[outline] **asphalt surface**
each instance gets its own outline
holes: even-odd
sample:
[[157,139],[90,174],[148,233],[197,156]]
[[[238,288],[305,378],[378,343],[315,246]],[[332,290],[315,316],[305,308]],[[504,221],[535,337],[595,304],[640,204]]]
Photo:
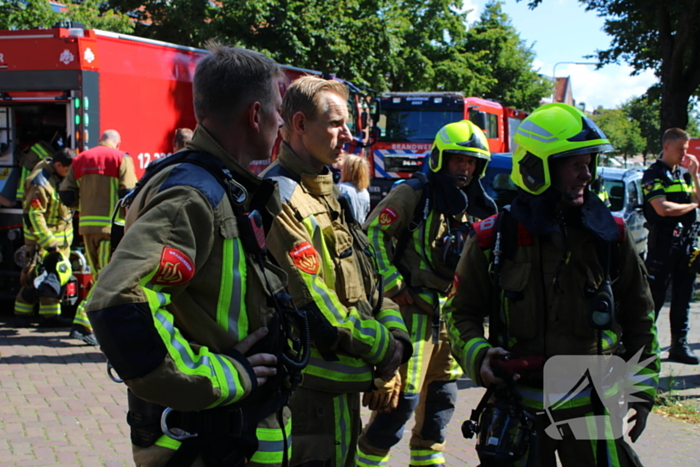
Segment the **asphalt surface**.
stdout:
[[[84,346],[80,342],[67,338],[68,329],[46,330],[34,327],[25,329],[12,329],[12,318],[3,309],[0,325],[0,467],[55,465],[90,466],[114,466],[133,465],[126,421],[126,404],[125,387],[108,379],[104,357],[97,348]],[[700,425],[687,423],[653,412],[641,438],[633,445],[645,466],[700,466]],[[474,441],[462,439],[460,428],[485,391],[476,387],[466,378],[459,381],[459,397],[458,408],[448,429],[448,447],[445,455],[448,466],[475,466],[479,463],[474,450]],[[669,342],[668,311],[665,307],[658,323],[663,362],[660,387],[684,399],[688,404],[697,408],[700,403],[700,367],[666,362],[666,351]],[[409,458],[408,442],[411,427],[409,423],[400,444],[392,452],[391,466],[407,466]],[[700,303],[693,303],[691,311],[691,347],[700,354]],[[368,414],[363,412],[366,421]]]

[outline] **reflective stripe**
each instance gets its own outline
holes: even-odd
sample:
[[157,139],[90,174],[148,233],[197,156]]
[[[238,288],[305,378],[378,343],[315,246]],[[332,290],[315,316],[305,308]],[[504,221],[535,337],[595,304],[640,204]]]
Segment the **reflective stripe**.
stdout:
[[518,128],[517,133],[525,137],[531,138],[539,141],[546,142],[556,141],[557,137],[553,135],[543,128],[533,122],[528,120],[524,120]]
[[61,314],[60,302],[56,302],[58,303],[54,303],[48,304],[40,303],[39,311],[40,315],[45,316],[57,316]]
[[432,450],[427,450],[423,449],[417,450],[411,449],[411,457],[410,464],[413,466],[429,466],[434,465],[445,464],[445,460],[443,452]]
[[340,466],[345,465],[349,452],[351,436],[350,427],[352,424],[352,420],[348,402],[349,394],[343,394],[333,398],[336,431],[335,432],[336,454],[336,465]]
[[240,239],[225,239],[223,249],[223,261],[221,273],[221,281],[217,306],[217,323],[237,341],[248,335],[249,326],[245,303],[247,269]]
[[403,331],[408,332],[405,324],[401,315],[399,311],[391,309],[386,309],[380,311],[375,317],[381,324],[390,329],[398,329]]
[[103,240],[99,242],[98,251],[98,267],[97,271],[98,273],[107,266],[111,258],[111,240]]
[[490,347],[490,345],[486,339],[482,338],[474,338],[469,341],[466,346],[466,354],[463,366],[467,372],[469,377],[473,379],[480,373],[480,368],[476,369],[476,358],[480,351],[484,348]]
[[339,360],[330,362],[323,359],[318,351],[312,347],[309,363],[303,373],[336,381],[359,382],[364,380],[368,381],[372,381],[372,366],[368,364],[362,359],[348,356],[342,354],[338,354]]
[[403,278],[398,270],[394,265],[390,259],[387,252],[393,248],[392,238],[387,235],[385,231],[391,224],[385,226],[379,225],[379,215],[369,225],[367,231],[367,235],[374,250],[377,261],[377,268],[382,276],[385,292],[399,286],[403,280]]
[[390,454],[388,453],[384,456],[378,456],[363,452],[358,446],[357,455],[357,467],[386,467],[390,458]]
[[428,317],[422,314],[413,314],[411,328],[411,339],[413,346],[413,354],[407,363],[406,376],[406,381],[404,391],[407,394],[415,394],[420,392],[422,387],[420,379],[422,371],[423,360],[425,351],[425,342],[424,337],[427,331]]
[[291,417],[285,424],[284,429],[280,428],[268,428],[258,427],[256,430],[256,435],[258,439],[258,449],[251,458],[249,462],[263,464],[282,464],[284,460],[285,440],[284,434],[286,433],[287,459],[291,459],[291,450],[292,446],[291,433]]
[[22,302],[16,301],[15,300],[14,309],[15,314],[30,314],[33,312],[34,306],[33,304],[27,304]]
[[181,442],[173,439],[166,435],[161,435],[155,443],[155,445],[165,448],[173,450],[177,450],[180,446]]
[[111,217],[107,216],[80,216],[79,221],[80,226],[111,226]]

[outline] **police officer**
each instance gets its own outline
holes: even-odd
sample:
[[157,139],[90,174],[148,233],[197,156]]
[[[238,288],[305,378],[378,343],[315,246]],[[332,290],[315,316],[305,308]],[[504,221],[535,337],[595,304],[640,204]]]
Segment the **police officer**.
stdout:
[[[530,465],[556,466],[555,451],[563,466],[634,465],[631,449],[623,440],[590,433],[586,439],[577,438],[571,430],[563,430],[558,440],[543,431],[550,424],[547,417],[541,414],[544,408],[557,421],[593,415],[605,417],[602,406],[594,396],[594,390],[574,392],[560,408],[553,409],[543,398],[543,372],[506,375],[495,373],[493,362],[509,354],[514,358],[619,355],[628,362],[636,356],[644,363],[630,367],[644,380],[633,388],[640,401],[633,403],[635,423],[630,433],[633,443],[642,432],[655,396],[659,362],[652,302],[643,267],[627,229],[588,188],[595,176],[598,154],[613,149],[605,136],[590,118],[574,107],[558,103],[541,106],[522,122],[515,137],[518,147],[513,156],[512,178],[519,191],[510,208],[475,225],[458,266],[454,284],[454,295],[447,305],[448,326],[453,353],[473,382],[485,387],[501,386],[515,383],[520,399],[514,398],[494,416],[497,422],[512,422],[515,417],[510,410],[522,403],[535,420],[534,427],[522,422],[523,430],[531,429],[539,435],[539,463]],[[516,439],[482,438],[477,451],[491,454],[503,443]],[[517,452],[519,446],[507,445],[500,454]],[[489,336],[485,336],[484,321],[489,316]],[[608,416],[607,427],[617,421]]]
[[688,345],[687,336],[689,329],[689,305],[693,295],[696,272],[688,267],[691,256],[697,246],[697,231],[691,228],[697,220],[698,194],[698,162],[694,155],[687,154],[690,136],[678,127],[665,130],[662,140],[663,151],[660,158],[644,172],[642,183],[644,198],[644,213],[650,230],[646,262],[657,319],[664,302],[668,287],[672,282],[672,295],[670,309],[671,345],[669,352],[669,360],[687,364],[698,364],[699,360]]
[[[129,389],[129,414],[136,465],[192,465],[196,461],[211,465],[253,465],[282,466],[290,446],[289,410],[285,407],[294,378],[281,378],[286,372],[280,347],[292,337],[282,331],[286,320],[285,303],[291,300],[284,292],[284,275],[266,259],[263,229],[281,208],[274,184],[262,181],[245,168],[252,160],[268,159],[280,126],[280,69],[273,60],[257,52],[211,44],[210,53],[197,64],[193,84],[195,112],[198,124],[187,148],[155,165],[128,209],[125,234],[109,263],[102,272],[86,309],[105,356]],[[164,418],[168,433],[160,431],[163,409],[169,411]]]
[[437,134],[430,155],[424,163],[428,165],[427,175],[402,182],[395,186],[370,215],[366,224],[369,238],[378,256],[379,268],[384,280],[385,294],[400,305],[402,316],[410,332],[414,350],[411,360],[401,367],[403,386],[396,409],[388,413],[375,413],[359,440],[358,465],[365,466],[387,465],[390,448],[400,441],[405,424],[416,411],[416,423],[410,442],[412,466],[444,466],[445,430],[454,411],[457,394],[457,379],[463,374],[451,354],[444,322],[441,318],[441,302],[449,293],[455,269],[469,230],[468,214],[481,219],[496,213],[496,204],[485,194],[479,179],[484,173],[490,157],[487,140],[481,129],[468,120],[445,125]]
[[291,399],[293,418],[293,457],[291,465],[313,465],[339,467],[354,467],[357,436],[361,428],[359,393],[369,389],[375,376],[391,379],[399,365],[410,357],[411,348],[406,329],[396,305],[388,299],[382,301],[376,274],[373,270],[367,238],[353,219],[350,204],[339,200],[339,192],[328,166],[337,161],[345,143],[353,138],[348,129],[347,89],[341,82],[306,76],[294,81],[287,90],[282,105],[283,139],[278,158],[262,175],[278,182],[284,210],[275,219],[269,239],[271,253],[289,276],[289,289],[299,307],[305,309],[309,318],[314,347],[302,383]]
[[[34,286],[33,281],[36,276],[36,267],[47,254],[59,252],[63,268],[70,253],[70,246],[73,240],[72,212],[59,199],[57,188],[68,172],[75,156],[75,151],[66,148],[59,151],[51,158],[41,159],[26,180],[26,196],[23,204],[24,212],[24,253],[27,263],[21,274],[21,288],[16,298],[14,309],[16,327],[27,327],[36,302],[40,302],[39,310],[42,326],[53,327],[69,327],[70,322],[60,317],[61,310],[60,287],[57,296],[40,296],[39,291]],[[70,271],[64,270],[62,276],[63,282],[70,277]]]

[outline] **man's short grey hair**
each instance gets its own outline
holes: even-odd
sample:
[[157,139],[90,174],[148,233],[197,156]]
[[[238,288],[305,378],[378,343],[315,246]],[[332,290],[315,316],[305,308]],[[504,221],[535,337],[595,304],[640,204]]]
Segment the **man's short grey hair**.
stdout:
[[256,101],[266,104],[272,103],[273,93],[279,89],[271,84],[282,77],[280,67],[270,58],[260,53],[240,48],[227,46],[212,41],[207,43],[206,47],[211,53],[200,60],[196,68],[193,82],[194,108],[197,121],[202,121],[207,118],[222,119],[234,118],[245,106]]
[[100,139],[100,142],[106,142],[110,143],[115,146],[121,143],[121,137],[118,131],[111,129],[109,129],[104,131]]

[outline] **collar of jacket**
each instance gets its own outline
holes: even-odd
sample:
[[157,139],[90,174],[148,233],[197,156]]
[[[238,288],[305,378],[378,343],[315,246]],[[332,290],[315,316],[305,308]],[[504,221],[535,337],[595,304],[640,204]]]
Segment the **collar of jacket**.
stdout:
[[[258,177],[240,164],[229,154],[220,145],[203,126],[197,124],[191,141],[185,142],[186,148],[207,153],[221,160],[237,181],[242,183],[254,198],[261,193],[260,186],[264,183],[262,179]],[[259,199],[260,203],[253,203],[254,209],[266,209],[273,218],[281,212],[281,204],[278,189],[275,183],[272,192],[265,190],[261,190],[271,195],[266,199]],[[250,205],[250,198],[249,201],[244,203],[247,209]]]
[[302,161],[287,142],[284,140],[280,147],[280,151],[277,162],[281,165],[301,181],[300,184],[303,190],[313,195],[320,196],[324,196],[331,195],[334,184],[333,181],[333,176],[330,170],[325,166],[323,172],[319,172],[309,165]]

